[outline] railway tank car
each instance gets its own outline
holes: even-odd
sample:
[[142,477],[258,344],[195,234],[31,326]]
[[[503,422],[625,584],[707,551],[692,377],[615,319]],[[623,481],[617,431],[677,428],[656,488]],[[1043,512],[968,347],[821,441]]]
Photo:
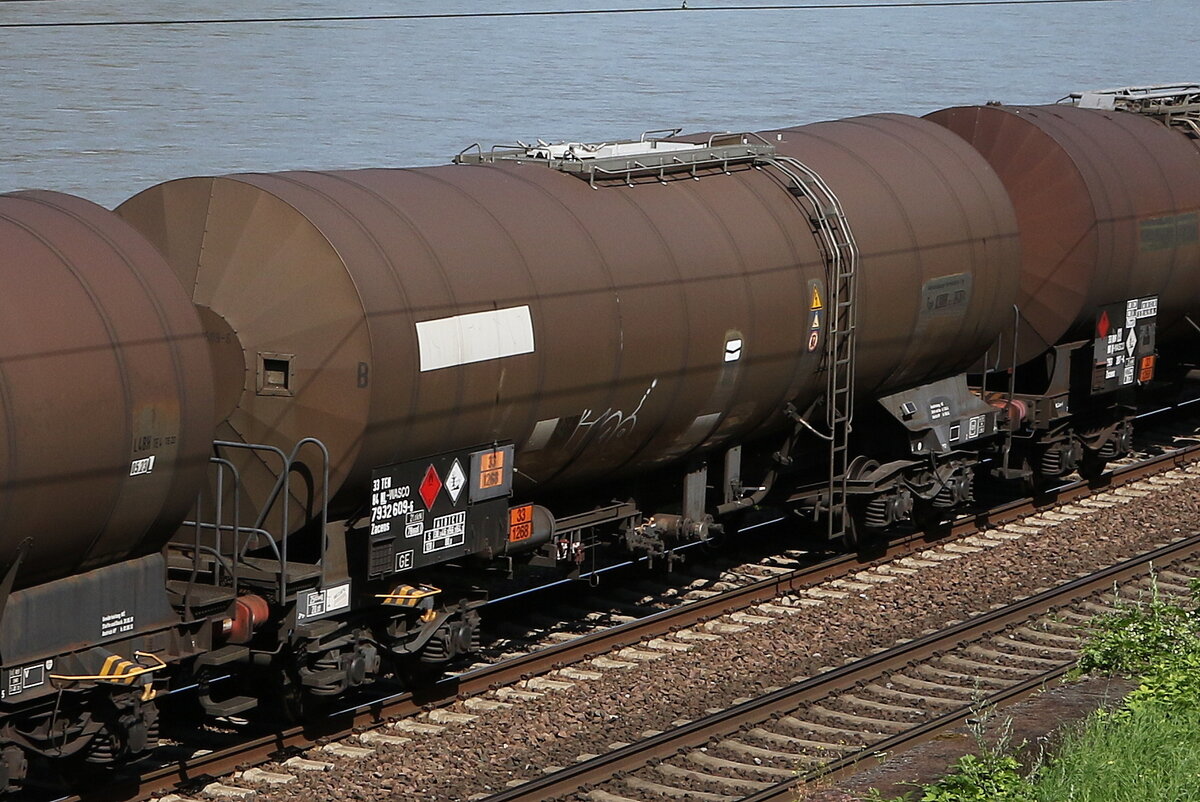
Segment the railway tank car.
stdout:
[[[523,147],[461,154],[458,164],[432,168],[244,175],[177,180],[147,189],[117,211],[160,248],[198,304],[213,352],[221,454],[238,467],[249,525],[220,516],[184,529],[178,576],[206,577],[199,534],[231,563],[275,561],[277,580],[253,587],[265,605],[288,610],[288,628],[250,635],[214,662],[266,663],[286,635],[300,692],[332,696],[402,660],[438,661],[470,649],[478,623],[464,577],[444,569],[468,557],[528,559],[569,571],[607,537],[637,551],[670,559],[674,545],[708,536],[716,515],[756,504],[771,493],[820,517],[834,537],[846,532],[850,491],[870,495],[877,514],[902,520],[914,506],[951,506],[970,496],[973,459],[962,447],[995,433],[1000,411],[969,392],[962,372],[996,339],[1017,296],[1019,253],[1015,214],[999,180],[976,150],[940,125],[901,115],[877,115],[774,131],[603,144]],[[850,426],[856,392],[864,400],[886,397],[907,459],[851,461]],[[630,501],[612,502],[614,483],[648,472]],[[250,543],[250,534],[270,530],[279,546]],[[251,703],[239,696],[214,711]]]
[[196,653],[174,628],[179,620],[165,597],[166,569],[161,549],[188,510],[207,464],[213,414],[210,361],[197,313],[159,253],[115,214],[80,198],[49,192],[0,194],[0,293],[6,301],[0,332],[0,592],[0,790],[24,774],[25,752],[84,753],[96,758],[140,751],[152,740],[154,713],[140,703],[162,662],[157,655]]
[[[229,435],[279,445],[315,434],[329,447],[337,513],[361,505],[373,468],[439,452],[449,445],[514,440],[521,469],[517,490],[601,481],[780,427],[786,402],[805,408],[825,389],[820,367],[831,310],[826,261],[788,174],[790,158],[801,157],[835,190],[860,250],[856,385],[863,397],[955,374],[978,356],[1008,320],[1018,267],[1015,220],[1002,188],[976,153],[938,127],[909,117],[881,115],[741,137],[722,147],[662,141],[644,143],[644,153],[707,158],[695,174],[673,172],[629,185],[622,178],[592,183],[529,158],[487,159],[471,166],[184,179],[148,189],[117,210],[168,254],[209,322]],[[930,312],[926,301],[948,290],[955,300]]]
[[1098,307],[1138,296],[1159,295],[1158,324],[1164,334],[1178,327],[1185,312],[1195,309],[1200,290],[1196,217],[1200,204],[1200,155],[1192,140],[1144,115],[1055,104],[1044,106],[980,106],[945,109],[927,116],[963,137],[986,158],[1005,185],[1019,217],[1022,244],[1021,319],[1016,364],[1026,363],[1058,343],[1091,337]]
[[995,353],[1017,367],[1012,385],[995,375],[989,389],[1009,391],[1008,410],[1023,410],[1023,435],[1001,457],[1001,473],[1027,472],[1042,480],[1080,469],[1095,476],[1109,460],[1131,449],[1133,407],[1128,390],[1153,377],[1160,343],[1195,341],[1197,330],[1184,319],[1200,304],[1200,161],[1194,121],[1186,114],[1176,117],[1181,87],[1151,87],[1077,94],[1073,102],[1042,106],[991,105],[945,109],[926,116],[964,138],[988,160],[1011,196],[1020,223],[1022,258],[1017,324],[1009,327]]

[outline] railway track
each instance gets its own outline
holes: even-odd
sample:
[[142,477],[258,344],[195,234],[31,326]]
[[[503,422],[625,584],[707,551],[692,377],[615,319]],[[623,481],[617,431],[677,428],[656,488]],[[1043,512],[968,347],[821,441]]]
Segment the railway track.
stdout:
[[1034,692],[1072,668],[1081,642],[1080,629],[1095,613],[1112,612],[1117,604],[1114,584],[1127,596],[1149,592],[1153,581],[1160,592],[1188,595],[1190,582],[1200,577],[1200,536],[1194,536],[921,638],[792,685],[577,764],[487,798],[488,802],[581,798],[595,802],[639,802],[662,797],[717,802],[795,799],[795,788],[813,779],[867,766],[879,755],[903,749],[976,715],[981,705],[1000,705]]
[[[629,665],[679,648],[680,637],[667,638],[670,633],[692,633],[697,642],[720,635],[723,628],[744,627],[762,616],[742,611],[780,599],[793,605],[822,603],[881,575],[903,576],[931,560],[930,545],[924,538],[913,536],[895,544],[867,566],[849,555],[795,569],[773,571],[771,576],[709,596],[694,596],[684,604],[566,640],[560,636],[527,653],[512,654],[492,665],[482,665],[414,693],[402,691],[381,694],[350,705],[317,724],[255,737],[213,738],[202,753],[178,753],[168,762],[87,798],[122,800],[147,798],[165,791],[211,796],[214,790],[240,790],[215,781],[247,767],[269,762],[282,763],[297,771],[322,767],[323,761],[301,753],[319,746],[326,757],[351,759],[461,721],[462,713],[440,713],[436,708],[461,700],[475,700],[474,710],[486,711],[496,704],[509,704],[540,693],[533,685],[552,691],[557,680],[545,677],[551,672],[560,677],[586,661],[587,666],[574,672],[584,681],[610,663]],[[1186,446],[1116,470],[1096,483],[1073,482],[1042,498],[1007,503],[962,519],[939,533],[939,548],[957,548],[960,555],[1004,540],[1005,535],[968,542],[974,531],[1002,526],[1048,508],[1082,499],[1100,489],[1110,492],[1162,470],[1182,465],[1195,457],[1196,446]],[[508,688],[508,702],[496,698],[498,689]],[[739,614],[745,623],[722,623]],[[352,736],[360,743],[338,742]]]

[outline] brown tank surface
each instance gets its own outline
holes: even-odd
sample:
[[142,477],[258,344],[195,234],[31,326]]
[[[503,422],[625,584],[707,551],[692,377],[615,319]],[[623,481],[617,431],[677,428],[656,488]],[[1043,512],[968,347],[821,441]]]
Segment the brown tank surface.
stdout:
[[6,312],[0,318],[0,475],[0,564],[7,570],[23,552],[14,587],[21,588],[158,550],[188,512],[201,478],[212,436],[211,367],[197,315],[172,271],[150,244],[113,213],[82,199],[52,192],[23,192],[0,196],[0,292]]
[[[321,438],[332,451],[332,489],[342,488],[342,511],[364,502],[371,467],[492,440],[515,440],[521,474],[543,487],[657,465],[786,424],[781,410],[790,399],[802,407],[822,393],[826,377],[818,371],[829,310],[824,265],[806,215],[775,168],[710,170],[692,179],[601,186],[540,164],[494,164],[180,179],[148,189],[117,210],[165,252],[200,306],[214,349],[223,437],[288,447],[304,435]],[[858,368],[860,396],[951,375],[979,357],[1012,313],[1019,260],[1015,216],[1000,183],[977,152],[939,126],[912,117],[880,115],[764,133],[765,141],[820,171],[839,196],[860,246]]]
[[1159,331],[1165,337],[1181,330],[1182,315],[1200,302],[1200,246],[1197,235],[1197,213],[1200,208],[1200,153],[1186,136],[1140,114],[1052,105],[1048,106],[977,106],[946,109],[926,116],[968,140],[992,165],[1011,195],[1020,225],[1023,257],[1020,288],[1019,362],[1028,361],[1056,342],[1092,336],[1097,306],[1149,295],[1159,295]]

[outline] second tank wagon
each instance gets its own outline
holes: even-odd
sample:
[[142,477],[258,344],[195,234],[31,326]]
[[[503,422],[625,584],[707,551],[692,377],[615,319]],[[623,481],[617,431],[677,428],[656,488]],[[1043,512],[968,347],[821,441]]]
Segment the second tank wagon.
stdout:
[[1159,299],[1159,327],[1165,334],[1181,331],[1182,315],[1200,301],[1200,216],[1200,154],[1196,141],[1144,115],[1055,104],[1046,106],[979,106],[945,109],[926,117],[963,137],[987,159],[1011,195],[1020,223],[1022,256],[1017,364],[1024,364],[1060,341],[1091,338],[1098,307],[1150,295]]
[[224,434],[278,445],[317,435],[332,450],[332,487],[342,512],[361,502],[372,468],[439,451],[446,443],[515,442],[521,489],[594,481],[660,465],[784,427],[779,410],[790,401],[803,410],[824,393],[823,358],[832,310],[825,257],[788,162],[799,159],[822,177],[838,198],[858,249],[855,385],[865,397],[955,374],[979,356],[1009,319],[1016,295],[1019,259],[1015,216],[999,181],[976,151],[939,125],[900,115],[878,115],[739,137],[731,147],[651,140],[624,146],[631,165],[668,151],[676,167],[689,147],[706,151],[679,170],[618,169],[583,177],[538,163],[539,153],[433,168],[192,178],[154,186],[117,210],[163,250],[204,312],[214,349]]

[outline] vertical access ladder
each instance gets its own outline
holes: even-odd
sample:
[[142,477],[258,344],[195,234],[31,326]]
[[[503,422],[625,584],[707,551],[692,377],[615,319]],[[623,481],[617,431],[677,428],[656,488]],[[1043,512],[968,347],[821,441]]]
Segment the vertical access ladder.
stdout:
[[813,231],[826,265],[830,313],[828,319],[823,362],[826,373],[826,421],[828,428],[829,457],[827,534],[830,540],[846,537],[851,524],[847,508],[850,454],[849,445],[854,403],[855,349],[858,247],[842,206],[836,194],[817,172],[795,158],[776,154],[759,158],[758,164],[773,167],[786,178],[788,191],[806,206]]

